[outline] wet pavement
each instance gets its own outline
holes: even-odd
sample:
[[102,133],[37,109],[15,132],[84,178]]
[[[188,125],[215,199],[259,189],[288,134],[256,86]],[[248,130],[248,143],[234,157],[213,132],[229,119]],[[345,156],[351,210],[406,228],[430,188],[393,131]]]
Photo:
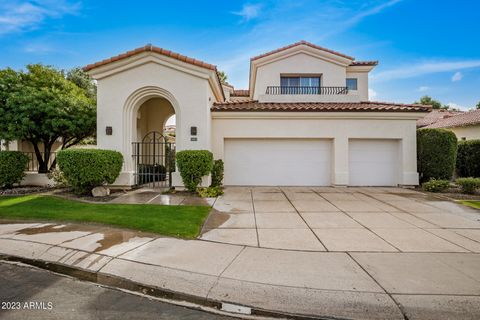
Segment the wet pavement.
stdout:
[[169,205],[199,205],[212,206],[216,199],[214,198],[199,198],[198,196],[192,195],[186,192],[166,193],[164,189],[141,188],[137,190],[131,191],[110,201],[110,203],[125,204],[146,204]]
[[[174,305],[149,298],[99,286],[92,283],[80,281],[43,270],[26,266],[4,263],[0,263],[0,302],[6,309],[8,305],[10,310],[0,309],[0,318],[4,320],[43,319],[47,320],[60,319],[84,320],[95,319],[191,319],[218,319],[227,320],[232,318]],[[11,310],[11,307],[20,309]]]
[[[449,201],[410,190],[395,188],[226,188],[225,195],[212,201],[212,212],[205,224],[201,240],[184,240],[96,225],[16,222],[0,223],[0,256],[60,268],[94,279],[99,283],[125,288],[156,290],[183,300],[199,303],[230,303],[260,310],[278,313],[356,319],[480,319],[480,211]],[[154,195],[140,196],[143,200]]]
[[441,198],[402,188],[344,188],[322,187],[226,187],[224,195],[219,197],[213,204],[213,209],[204,226],[200,238],[209,241],[266,248],[307,251],[354,252],[480,252],[480,211]]

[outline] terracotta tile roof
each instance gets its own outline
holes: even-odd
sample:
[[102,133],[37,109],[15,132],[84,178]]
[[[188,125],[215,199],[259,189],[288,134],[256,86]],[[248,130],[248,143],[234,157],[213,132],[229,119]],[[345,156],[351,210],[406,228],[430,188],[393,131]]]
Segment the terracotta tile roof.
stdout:
[[241,89],[237,90],[234,90],[232,94],[231,95],[231,96],[244,97],[250,96],[249,95],[249,91],[248,89],[244,89],[240,90]]
[[450,117],[456,115],[464,113],[465,112],[458,111],[454,111],[442,109],[434,109],[424,117],[418,120],[417,121],[417,127],[421,128],[432,124],[442,119]]
[[309,42],[303,40],[298,42],[285,46],[275,50],[259,55],[251,58],[251,61],[259,59],[279,52],[295,47],[295,46],[304,45],[317,49],[325,51],[348,59],[354,60],[354,58],[338,52],[318,46]]
[[392,103],[376,102],[338,103],[333,102],[325,103],[309,103],[305,102],[301,103],[261,103],[255,100],[250,100],[250,101],[219,103],[215,103],[211,109],[213,112],[250,112],[261,111],[284,112],[429,112],[432,106],[413,104],[398,104]]
[[212,70],[217,71],[216,66],[208,63],[185,56],[162,48],[156,47],[150,44],[144,46],[118,55],[86,66],[82,69],[85,71],[88,71],[101,66],[117,61],[127,58],[140,53],[147,52],[153,52],[188,63],[194,65]]
[[378,65],[378,61],[354,61],[349,65],[352,66],[374,66]]
[[436,122],[425,127],[426,128],[442,128],[459,127],[463,126],[476,125],[480,124],[480,110],[471,111],[459,114],[446,118],[439,120]]

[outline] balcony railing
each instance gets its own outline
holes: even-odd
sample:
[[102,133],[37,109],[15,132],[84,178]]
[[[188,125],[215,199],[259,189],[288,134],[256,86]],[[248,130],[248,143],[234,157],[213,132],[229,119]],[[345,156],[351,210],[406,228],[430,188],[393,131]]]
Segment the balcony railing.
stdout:
[[266,94],[271,95],[331,95],[341,95],[348,94],[348,87],[322,87],[300,86],[268,86],[266,90]]

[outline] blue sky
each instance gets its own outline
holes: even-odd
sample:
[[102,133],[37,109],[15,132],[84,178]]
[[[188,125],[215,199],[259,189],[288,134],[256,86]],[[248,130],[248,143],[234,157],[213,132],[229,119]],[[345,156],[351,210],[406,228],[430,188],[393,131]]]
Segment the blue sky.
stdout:
[[478,33],[478,22],[480,18],[480,1],[472,0],[443,1],[417,0],[317,1],[313,0],[239,1],[110,1],[40,0],[34,1],[0,0],[0,67],[23,68],[26,64],[40,62],[62,68],[85,65],[149,43],[215,64],[228,73],[229,81],[239,89],[248,87],[249,57],[301,40],[305,40],[353,56],[358,60],[380,60],[379,66],[372,71],[370,79],[371,100],[409,103],[427,94],[447,104],[465,109],[472,107],[480,100],[480,43]]

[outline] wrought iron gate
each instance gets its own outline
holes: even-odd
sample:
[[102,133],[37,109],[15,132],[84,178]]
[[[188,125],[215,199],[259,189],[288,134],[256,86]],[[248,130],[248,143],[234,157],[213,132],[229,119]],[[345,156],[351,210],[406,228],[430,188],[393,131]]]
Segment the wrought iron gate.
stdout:
[[167,137],[156,131],[152,131],[145,135],[141,142],[133,142],[132,144],[133,152],[132,153],[135,171],[134,175],[135,179],[135,185],[148,185],[152,187],[166,187],[170,188],[172,185],[172,174],[175,170],[175,143],[172,142],[168,142]]

